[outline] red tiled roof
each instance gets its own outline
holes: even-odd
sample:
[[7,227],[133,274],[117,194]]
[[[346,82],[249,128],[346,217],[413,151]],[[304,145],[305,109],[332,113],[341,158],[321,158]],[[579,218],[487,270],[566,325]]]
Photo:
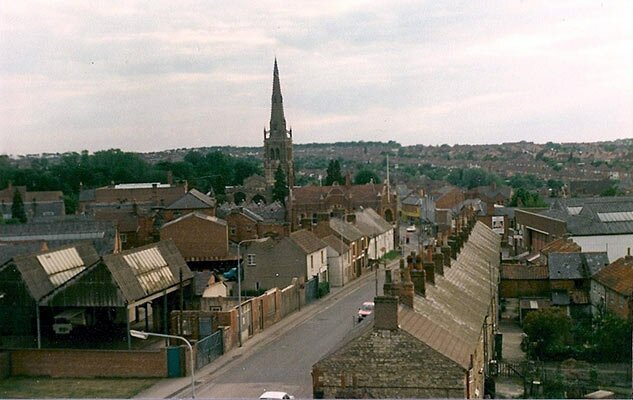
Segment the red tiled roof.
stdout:
[[600,284],[626,296],[630,296],[633,289],[633,257],[627,256],[619,259],[601,269],[600,271],[593,275],[593,279],[600,283]]
[[581,252],[582,250],[581,246],[580,246],[572,240],[567,238],[560,238],[549,243],[540,250],[542,254],[546,255],[552,252],[558,253]]

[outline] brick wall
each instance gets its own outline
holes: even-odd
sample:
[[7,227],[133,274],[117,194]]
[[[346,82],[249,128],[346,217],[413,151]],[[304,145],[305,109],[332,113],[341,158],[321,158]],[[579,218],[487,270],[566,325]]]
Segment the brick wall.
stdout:
[[527,297],[542,296],[550,293],[549,282],[548,280],[501,280],[500,287],[499,296],[505,298],[512,298]]
[[226,225],[193,216],[184,219],[179,222],[163,227],[160,232],[161,240],[172,239],[185,260],[204,260],[221,258],[225,258],[228,254],[228,231]]
[[25,349],[11,351],[11,375],[16,376],[84,377],[168,377],[166,349],[154,350],[132,351],[88,350],[64,349]]

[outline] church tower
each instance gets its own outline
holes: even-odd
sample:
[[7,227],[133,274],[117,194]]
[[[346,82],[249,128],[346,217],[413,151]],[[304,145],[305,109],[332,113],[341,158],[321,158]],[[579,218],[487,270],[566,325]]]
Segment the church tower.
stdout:
[[292,129],[287,130],[283,107],[283,100],[281,92],[278,67],[276,57],[274,63],[272,97],[270,127],[268,131],[264,128],[264,165],[266,185],[271,188],[275,182],[275,173],[280,165],[285,174],[288,188],[292,188],[294,184],[294,174],[292,144]]

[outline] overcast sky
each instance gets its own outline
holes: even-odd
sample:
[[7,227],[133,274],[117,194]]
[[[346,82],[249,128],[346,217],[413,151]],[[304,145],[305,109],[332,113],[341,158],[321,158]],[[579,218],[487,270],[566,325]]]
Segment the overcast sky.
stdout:
[[119,148],[126,151],[152,151],[175,148],[225,145],[260,146],[269,120],[274,56],[278,59],[286,117],[296,143],[348,141],[396,141],[404,145],[416,144],[495,143],[525,140],[539,143],[608,140],[633,137],[633,1],[360,1],[267,2],[263,1],[149,1],[145,2],[7,1],[0,8],[0,155]]

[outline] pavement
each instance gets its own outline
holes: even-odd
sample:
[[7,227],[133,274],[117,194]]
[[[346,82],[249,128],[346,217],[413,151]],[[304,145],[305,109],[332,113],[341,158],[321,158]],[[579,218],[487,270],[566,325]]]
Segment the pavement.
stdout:
[[[523,335],[523,331],[516,319],[518,315],[518,299],[506,299],[506,311],[503,312],[497,328],[499,332],[503,334],[502,347],[502,360],[509,362],[520,362],[526,360],[525,353],[521,350],[520,345]],[[517,377],[513,377],[497,376],[495,382],[496,398],[521,398],[524,394],[523,381]]]
[[[246,357],[285,333],[288,329],[302,323],[332,303],[336,302],[340,297],[360,286],[366,281],[375,279],[375,274],[371,271],[342,287],[332,288],[327,296],[308,305],[304,306],[298,311],[291,314],[274,325],[258,334],[253,336],[243,343],[243,347],[235,347],[209,364],[195,372],[195,381],[196,387],[203,384],[213,375],[219,373],[231,367],[235,361]],[[163,378],[151,387],[138,393],[134,398],[153,399],[162,399],[191,397],[191,376],[177,378]],[[390,263],[389,268],[398,267],[398,261]]]

